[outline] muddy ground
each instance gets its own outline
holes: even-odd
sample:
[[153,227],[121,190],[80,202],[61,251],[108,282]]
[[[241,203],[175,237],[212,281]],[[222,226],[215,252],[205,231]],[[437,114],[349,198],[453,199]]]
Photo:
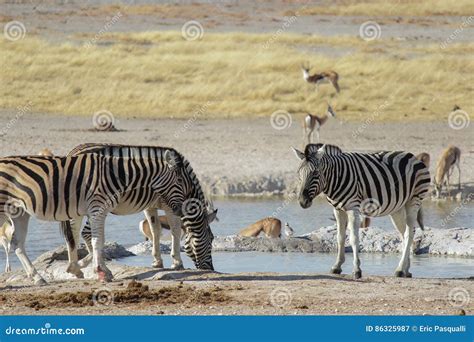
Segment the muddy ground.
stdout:
[[349,314],[376,315],[454,315],[474,312],[474,304],[468,296],[474,292],[474,281],[466,279],[403,279],[388,277],[370,276],[354,281],[349,275],[339,276],[320,274],[293,275],[289,274],[255,273],[235,274],[201,273],[193,271],[188,275],[176,276],[174,280],[145,280],[120,279],[104,285],[92,280],[74,280],[52,283],[43,287],[26,285],[3,286],[0,290],[0,314],[82,315],[87,314],[112,315],[131,315],[268,315]]

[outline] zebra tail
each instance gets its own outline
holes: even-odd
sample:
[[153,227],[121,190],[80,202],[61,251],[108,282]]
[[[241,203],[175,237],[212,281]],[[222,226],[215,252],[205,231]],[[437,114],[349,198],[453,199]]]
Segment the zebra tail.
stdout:
[[417,220],[419,225],[422,231],[423,229],[424,231],[423,215],[423,211],[421,205],[417,214]]
[[65,238],[67,243],[71,248],[75,248],[75,241],[73,236],[71,224],[69,220],[67,221],[61,221],[60,224],[60,229],[61,233]]

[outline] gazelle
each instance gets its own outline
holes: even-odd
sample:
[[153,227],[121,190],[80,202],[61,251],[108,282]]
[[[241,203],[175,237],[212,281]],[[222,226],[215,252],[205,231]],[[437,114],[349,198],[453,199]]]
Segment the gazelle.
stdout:
[[[150,226],[148,220],[144,220],[140,221],[139,225],[139,229],[141,233],[145,236],[145,240],[153,241],[153,238]],[[217,209],[215,209],[212,201],[208,195],[209,201],[207,208],[207,212],[209,213],[208,217],[209,223],[214,221],[219,222],[217,215]],[[167,230],[171,229],[170,225],[166,216],[157,216],[158,219],[162,228]],[[181,238],[183,238],[185,234],[185,231],[183,227],[181,227]]]
[[457,147],[451,145],[443,151],[439,160],[437,166],[434,179],[434,183],[436,195],[439,199],[443,185],[446,183],[448,194],[450,197],[450,184],[449,179],[453,171],[454,166],[456,166],[458,170],[458,189],[460,189],[460,181],[461,175],[459,163],[460,163],[461,150]]
[[238,233],[239,236],[248,237],[257,237],[261,232],[265,233],[266,237],[271,238],[281,238],[281,220],[277,219],[278,218],[267,217],[256,222],[250,225]]
[[427,168],[429,168],[430,164],[430,155],[428,153],[424,152],[417,154],[416,158],[424,163]]
[[335,119],[336,115],[329,103],[326,114],[322,116],[319,116],[309,113],[305,116],[303,122],[304,132],[304,136],[306,139],[308,144],[312,143],[313,138],[315,130],[317,134],[317,141],[319,141],[320,131],[321,126],[325,124],[329,117],[334,117]]
[[330,82],[334,87],[339,94],[340,88],[338,82],[339,77],[337,72],[333,71],[324,71],[320,73],[316,73],[312,75],[309,74],[311,67],[309,64],[302,64],[301,67],[303,73],[303,77],[306,82],[315,84],[317,86],[320,84]]

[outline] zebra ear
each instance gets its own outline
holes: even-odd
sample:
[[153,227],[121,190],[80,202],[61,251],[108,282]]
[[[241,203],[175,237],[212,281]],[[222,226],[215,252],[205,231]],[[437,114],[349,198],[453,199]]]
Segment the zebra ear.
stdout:
[[318,144],[307,144],[305,148],[305,155],[310,156],[308,155],[314,154],[321,150],[325,145],[321,143],[316,143]]
[[293,147],[292,148],[292,149],[298,159],[303,160],[305,159],[305,154],[297,149]]
[[180,164],[180,159],[178,154],[173,150],[166,150],[164,154],[164,158],[165,162],[170,169],[172,169],[177,168]]

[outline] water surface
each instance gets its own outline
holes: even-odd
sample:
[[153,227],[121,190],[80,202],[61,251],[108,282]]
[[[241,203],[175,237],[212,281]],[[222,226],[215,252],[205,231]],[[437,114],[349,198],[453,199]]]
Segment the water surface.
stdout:
[[[214,235],[230,235],[235,234],[246,226],[262,218],[273,215],[290,224],[298,235],[310,232],[323,226],[333,225],[331,206],[324,200],[318,198],[309,209],[303,210],[296,201],[287,203],[284,199],[236,199],[215,201],[215,207],[219,209],[218,213],[219,221],[212,224]],[[335,260],[335,256],[330,254],[279,253],[260,253],[256,252],[230,253],[214,253],[214,261],[216,269],[226,272],[244,272],[263,271],[286,272],[326,272]],[[462,204],[455,202],[438,202],[424,201],[424,218],[426,226],[438,228],[473,227],[474,217],[474,204]],[[425,276],[435,277],[439,276],[456,277],[469,275],[468,265],[472,268],[473,259],[452,257],[416,256],[413,261],[414,273]],[[41,254],[64,244],[63,239],[59,232],[59,225],[54,222],[47,222],[31,219],[27,241],[27,252],[32,261]],[[127,216],[119,216],[109,215],[106,224],[106,239],[117,242],[127,247],[143,241],[143,237],[138,230],[138,223],[144,216],[140,213]],[[398,262],[399,255],[362,254],[363,269],[370,274],[392,274],[393,270]],[[373,225],[386,229],[394,229],[388,216],[373,219]],[[152,262],[144,256],[124,259],[124,263],[148,265]],[[21,266],[13,252],[10,259],[14,268]],[[0,250],[0,270],[4,267],[5,254]],[[349,254],[345,271],[351,272]],[[188,267],[192,267],[190,260],[184,257]],[[169,256],[165,255],[165,264],[169,264]],[[457,213],[447,220],[452,212]],[[170,238],[166,232],[164,239]]]

